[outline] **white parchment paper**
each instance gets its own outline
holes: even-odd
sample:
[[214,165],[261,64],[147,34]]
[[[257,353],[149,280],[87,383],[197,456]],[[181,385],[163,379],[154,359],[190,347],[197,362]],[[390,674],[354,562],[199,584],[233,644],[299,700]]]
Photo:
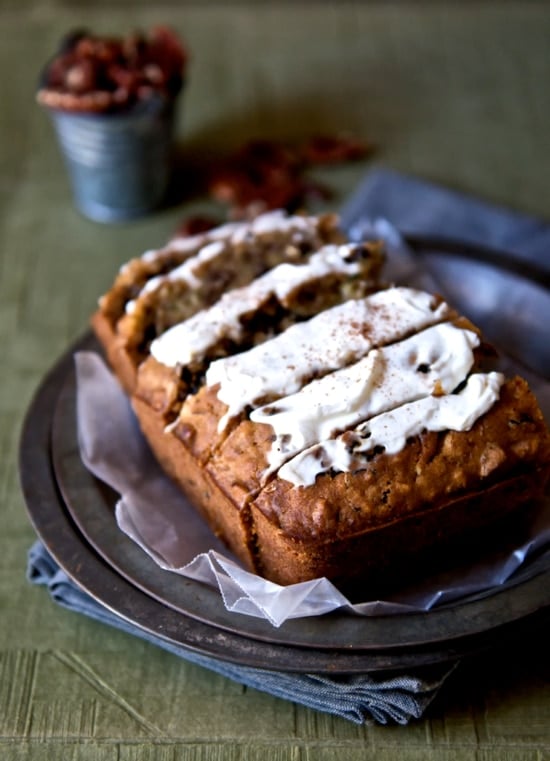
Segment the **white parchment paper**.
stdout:
[[[534,554],[547,553],[550,567],[550,501],[541,510],[529,534],[511,553],[490,555],[483,562],[454,573],[429,578],[424,583],[383,600],[368,600],[354,605],[325,578],[283,587],[244,570],[219,542],[186,499],[160,469],[141,434],[127,398],[99,355],[89,352],[79,352],[76,356],[78,434],[82,459],[87,468],[121,495],[115,508],[118,527],[140,546],[161,568],[218,588],[226,608],[236,613],[265,618],[278,627],[287,619],[321,615],[336,609],[348,610],[352,615],[392,615],[415,611],[427,611],[434,607],[502,584],[521,568],[525,568]],[[391,229],[382,221],[372,228],[377,237],[382,231],[390,246],[391,279],[431,289],[434,285],[424,273],[415,272],[415,264]],[[536,378],[536,391],[547,415],[550,411],[550,384]]]

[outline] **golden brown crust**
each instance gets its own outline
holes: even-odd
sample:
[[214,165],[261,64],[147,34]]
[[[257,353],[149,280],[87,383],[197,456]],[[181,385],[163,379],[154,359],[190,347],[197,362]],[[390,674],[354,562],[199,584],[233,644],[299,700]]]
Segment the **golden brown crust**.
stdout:
[[259,511],[252,511],[256,538],[256,567],[258,572],[283,585],[325,576],[333,581],[344,593],[361,600],[413,582],[429,573],[435,573],[457,564],[465,564],[496,548],[502,549],[510,545],[510,531],[524,530],[540,492],[533,492],[532,477],[530,473],[495,484],[480,492],[455,498],[435,507],[431,506],[419,513],[411,513],[388,524],[382,525],[356,535],[316,543],[289,537]]
[[423,512],[425,505],[441,505],[460,496],[480,492],[501,480],[536,471],[539,463],[550,462],[550,441],[541,412],[525,381],[517,377],[504,383],[499,401],[467,431],[427,432],[413,439],[399,452],[392,455],[378,454],[358,472],[319,475],[314,487],[294,487],[290,482],[275,478],[254,499],[254,507],[287,536],[313,543],[345,539],[404,518],[407,514]]
[[137,368],[134,395],[153,409],[160,416],[165,426],[173,421],[188,389],[183,385],[177,372],[173,369],[161,364],[154,357],[150,356]]
[[195,460],[180,440],[165,431],[160,417],[154,410],[141,400],[134,398],[132,404],[142,430],[156,458],[165,471],[182,490],[207,522],[214,533],[226,543],[245,566],[251,569],[255,567],[250,547],[251,542],[248,511],[239,509],[225,498],[223,494],[212,481],[207,470],[198,466]]
[[224,438],[227,432],[219,431],[220,419],[227,408],[216,396],[216,387],[202,387],[198,392],[187,397],[173,428],[173,433],[193,454],[197,461],[203,465],[210,459],[216,449]]
[[104,313],[98,310],[91,317],[91,325],[94,332],[105,352],[109,363],[120,383],[128,395],[132,394],[135,388],[137,378],[136,367],[119,341],[115,329]]
[[206,466],[209,473],[220,489],[238,506],[248,504],[258,493],[262,487],[262,475],[267,464],[265,459],[272,440],[272,430],[270,426],[262,424],[255,424],[248,420],[243,420],[226,438],[222,437],[220,445],[213,449],[210,457]]

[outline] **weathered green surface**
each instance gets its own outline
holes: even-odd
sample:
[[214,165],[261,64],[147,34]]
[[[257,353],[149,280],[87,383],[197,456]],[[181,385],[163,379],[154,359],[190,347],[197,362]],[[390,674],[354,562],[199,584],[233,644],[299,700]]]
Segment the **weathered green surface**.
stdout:
[[[33,100],[37,73],[59,38],[70,27],[86,25],[97,31],[122,31],[160,21],[171,23],[187,40],[193,57],[179,133],[187,153],[196,159],[255,136],[297,136],[344,129],[373,140],[379,147],[374,162],[434,179],[529,212],[550,216],[550,4],[542,2],[248,3],[103,3],[7,2],[0,5],[0,345],[2,352],[0,391],[0,757],[5,759],[159,761],[178,759],[356,759],[532,761],[550,757],[550,666],[543,636],[538,643],[520,642],[515,650],[461,666],[423,720],[404,728],[363,728],[248,690],[123,634],[55,607],[44,591],[27,585],[24,574],[26,551],[33,538],[18,485],[16,451],[23,414],[42,375],[71,340],[83,331],[97,299],[123,260],[165,241],[185,213],[209,207],[197,199],[129,225],[103,227],[81,218],[74,210],[48,120]],[[370,163],[323,172],[323,178],[344,197]]]

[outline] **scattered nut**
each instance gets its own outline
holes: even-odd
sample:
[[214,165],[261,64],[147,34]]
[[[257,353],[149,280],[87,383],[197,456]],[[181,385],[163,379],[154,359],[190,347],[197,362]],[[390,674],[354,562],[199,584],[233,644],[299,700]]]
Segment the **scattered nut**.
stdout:
[[294,211],[309,200],[328,200],[331,196],[329,189],[304,176],[308,167],[314,164],[334,164],[338,162],[357,160],[368,153],[367,145],[350,137],[333,137],[326,136],[312,138],[302,145],[291,145],[271,140],[253,140],[247,143],[231,157],[212,171],[208,185],[210,196],[231,207],[230,216],[234,218],[248,217],[261,211],[278,208]]
[[188,56],[186,50],[172,31],[164,27],[156,27],[147,34],[132,34],[125,38],[100,38],[85,32],[73,32],[64,39],[58,53],[46,68],[37,97],[38,102],[50,107],[79,112],[117,112],[128,108],[157,94],[166,98],[175,98],[183,84]]
[[209,217],[197,215],[195,216],[191,216],[183,220],[176,230],[174,237],[184,237],[193,236],[207,231],[219,225],[219,221]]
[[348,135],[318,135],[311,138],[303,147],[304,157],[305,161],[311,164],[331,164],[358,160],[364,158],[371,150],[370,146],[363,142]]

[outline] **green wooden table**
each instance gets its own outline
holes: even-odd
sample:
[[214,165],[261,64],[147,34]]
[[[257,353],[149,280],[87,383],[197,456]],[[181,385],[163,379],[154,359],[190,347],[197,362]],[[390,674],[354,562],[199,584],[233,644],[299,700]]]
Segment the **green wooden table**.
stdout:
[[550,666],[545,631],[511,649],[461,664],[422,720],[405,727],[360,727],[235,684],[127,635],[56,607],[42,589],[31,587],[25,580],[26,551],[34,539],[18,484],[17,445],[23,416],[35,388],[53,361],[86,328],[88,317],[121,262],[165,241],[185,215],[220,210],[205,199],[193,196],[142,221],[101,227],[75,212],[50,125],[33,100],[38,71],[65,31],[85,25],[99,32],[122,32],[161,21],[172,25],[187,41],[193,55],[178,132],[186,155],[196,162],[255,137],[297,138],[316,132],[348,131],[377,143],[377,154],[362,164],[325,170],[318,176],[334,190],[336,207],[370,167],[380,164],[437,181],[534,214],[550,217],[550,4],[543,2],[309,2],[129,3],[30,2],[19,4],[5,0],[0,8],[1,67],[0,104],[0,344],[2,352],[0,392],[0,759],[103,759],[138,760],[275,758],[280,759],[472,759],[521,761],[550,758]]

